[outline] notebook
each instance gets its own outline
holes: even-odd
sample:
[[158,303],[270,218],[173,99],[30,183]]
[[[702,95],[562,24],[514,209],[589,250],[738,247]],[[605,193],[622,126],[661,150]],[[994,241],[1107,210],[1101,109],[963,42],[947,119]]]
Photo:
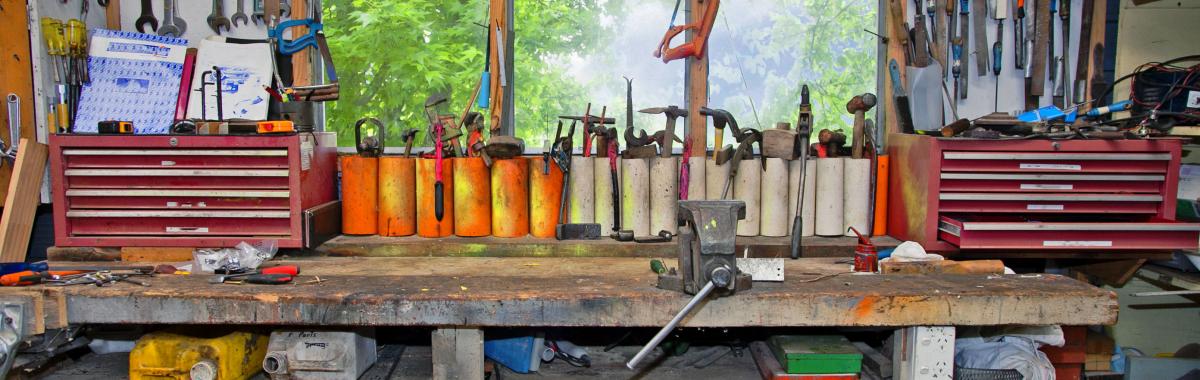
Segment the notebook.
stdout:
[[81,133],[96,133],[98,122],[108,120],[132,121],[135,134],[167,134],[174,118],[174,111],[181,80],[187,43],[186,39],[131,32],[102,29],[95,29],[92,33],[87,67],[92,81],[83,86],[73,131]]

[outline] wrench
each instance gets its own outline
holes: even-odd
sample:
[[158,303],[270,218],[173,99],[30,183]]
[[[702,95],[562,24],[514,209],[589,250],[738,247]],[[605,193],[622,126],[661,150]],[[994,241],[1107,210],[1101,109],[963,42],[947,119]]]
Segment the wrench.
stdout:
[[[178,13],[173,13],[173,16],[172,16],[174,24],[179,28],[181,35],[187,31],[187,24],[183,18],[178,16]],[[171,0],[173,5],[174,9],[181,9],[179,6],[178,0]]]
[[164,14],[163,23],[160,27],[156,28],[158,34],[163,36],[178,37],[182,35],[185,30],[175,24],[176,19],[175,17],[173,0],[164,0]]
[[290,5],[285,1],[281,0],[279,3],[280,14],[280,18],[283,18],[290,17],[291,13],[290,9]]
[[141,33],[146,33],[144,25],[149,24],[152,32],[157,31],[159,26],[158,21],[154,15],[151,0],[141,0],[141,13],[139,17],[135,22],[136,29]]
[[235,27],[238,25],[238,21],[241,19],[242,25],[249,25],[249,19],[244,11],[244,0],[237,0],[237,11],[233,15],[231,19],[232,22]]
[[219,35],[221,34],[221,29],[223,26],[227,32],[231,27],[230,19],[224,16],[223,4],[223,0],[213,0],[212,13],[207,18],[208,25]]

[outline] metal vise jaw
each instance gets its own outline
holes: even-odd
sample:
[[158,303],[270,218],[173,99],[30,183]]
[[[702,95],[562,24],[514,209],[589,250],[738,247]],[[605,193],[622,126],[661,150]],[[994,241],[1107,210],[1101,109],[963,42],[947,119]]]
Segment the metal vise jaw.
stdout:
[[680,291],[694,295],[709,282],[713,282],[719,295],[730,295],[737,291],[750,289],[752,283],[750,275],[738,271],[736,263],[735,244],[737,222],[745,217],[745,202],[737,200],[684,200],[678,202],[677,217],[682,227],[679,232],[679,270],[658,276],[658,288]]

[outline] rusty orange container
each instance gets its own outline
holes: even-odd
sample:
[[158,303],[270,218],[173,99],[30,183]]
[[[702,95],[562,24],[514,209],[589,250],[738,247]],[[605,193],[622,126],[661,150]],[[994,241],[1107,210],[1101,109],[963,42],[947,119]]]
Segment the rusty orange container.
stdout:
[[454,219],[454,230],[456,236],[471,237],[487,236],[491,234],[491,172],[489,168],[481,157],[454,158]]
[[397,157],[379,157],[378,172],[378,234],[382,236],[409,236],[416,232],[415,158]]
[[377,233],[377,227],[378,159],[373,157],[364,157],[356,155],[340,156],[341,175],[342,219],[342,233],[349,235],[373,235]]
[[436,217],[436,209],[435,176],[436,160],[432,158],[416,159],[416,201],[417,235],[423,237],[443,237],[452,235],[454,231],[453,182],[453,160],[449,159],[442,160],[443,206],[443,218],[439,221]]
[[542,157],[535,157],[530,159],[530,231],[533,236],[541,238],[555,238],[555,228],[558,222],[560,210],[564,174],[556,164],[551,160],[547,175],[545,170],[546,164]]
[[530,161],[523,157],[508,159],[494,160],[491,170],[492,235],[498,237],[522,237],[528,235],[530,227],[529,220],[529,179],[530,175],[529,166]]

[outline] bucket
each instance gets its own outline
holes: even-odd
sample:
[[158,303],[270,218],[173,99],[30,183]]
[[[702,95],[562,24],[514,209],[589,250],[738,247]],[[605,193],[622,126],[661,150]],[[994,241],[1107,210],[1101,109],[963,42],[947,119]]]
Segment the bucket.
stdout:
[[530,232],[533,236],[541,238],[555,238],[555,227],[558,222],[564,174],[556,164],[551,159],[547,175],[546,162],[543,157],[532,157],[529,161],[529,198],[530,202],[529,227]]
[[377,233],[378,204],[377,200],[378,186],[378,158],[355,155],[340,156],[340,161],[342,172],[342,233],[349,235],[373,235]]
[[454,217],[453,196],[453,160],[447,159],[442,160],[443,184],[442,204],[443,214],[440,222],[436,216],[437,199],[435,170],[437,160],[432,158],[423,158],[416,160],[416,199],[417,235],[423,237],[444,237],[453,234]]
[[523,157],[494,160],[491,170],[491,221],[492,235],[498,237],[522,237],[529,234],[530,226],[530,195],[529,191],[530,179],[529,160]]
[[454,180],[453,194],[454,198],[454,235],[465,237],[474,237],[487,236],[491,234],[492,221],[491,198],[491,171],[481,157],[454,158],[453,172]]
[[379,161],[378,180],[378,234],[382,236],[409,236],[416,232],[415,158],[407,157],[380,157]]

